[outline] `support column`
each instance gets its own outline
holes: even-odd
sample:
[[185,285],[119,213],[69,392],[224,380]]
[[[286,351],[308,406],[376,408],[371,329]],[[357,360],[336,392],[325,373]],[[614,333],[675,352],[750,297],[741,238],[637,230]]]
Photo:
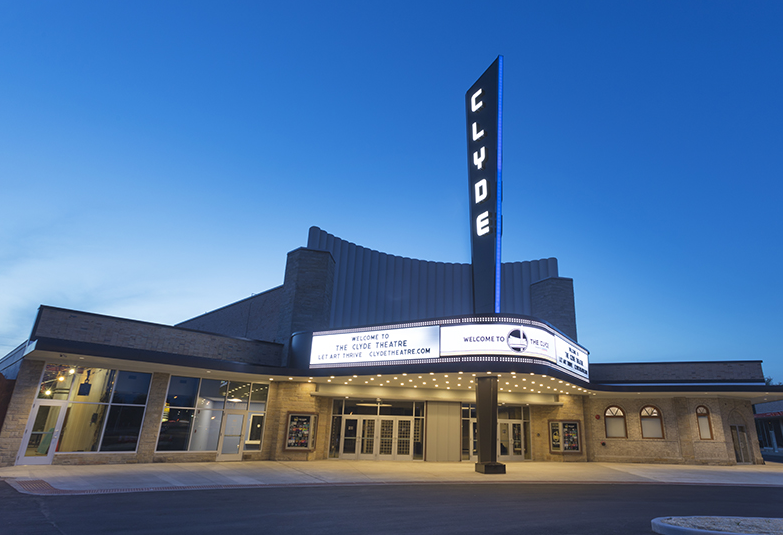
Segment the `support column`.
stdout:
[[478,461],[475,466],[475,471],[486,474],[506,474],[505,464],[497,462],[497,423],[498,413],[497,409],[498,387],[498,378],[493,376],[477,377],[476,393]]

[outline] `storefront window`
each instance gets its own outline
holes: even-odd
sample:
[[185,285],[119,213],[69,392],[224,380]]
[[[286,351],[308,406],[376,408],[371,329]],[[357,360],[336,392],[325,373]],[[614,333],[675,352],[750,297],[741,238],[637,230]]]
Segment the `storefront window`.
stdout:
[[212,410],[223,408],[228,387],[228,381],[202,379],[198,402],[198,408],[202,408]]
[[194,415],[194,409],[182,409],[165,407],[157,446],[157,451],[186,451],[188,448],[191,427]]
[[144,406],[131,406],[115,405],[110,408],[103,439],[101,446],[100,451],[135,451],[141,429],[144,412]]
[[101,403],[108,403],[114,386],[116,370],[112,370],[96,368],[76,368],[73,376],[76,386],[71,390],[69,398],[71,401]]
[[197,409],[189,450],[192,451],[216,451],[220,434],[220,429],[222,422],[223,411],[219,410]]
[[140,433],[151,376],[147,373],[121,371],[98,368],[88,368],[49,363],[45,368],[39,390],[39,399],[70,400],[67,405],[56,453],[135,451]]
[[48,364],[45,369],[43,375],[39,389],[38,398],[41,399],[64,400],[68,399],[68,395],[73,382],[75,370],[72,366],[53,364]]
[[[248,422],[244,430],[240,430],[236,440],[241,440],[244,432],[243,450],[249,451],[260,450],[262,441],[266,402],[269,388],[268,384],[174,376],[170,379],[157,447],[157,451],[217,451],[223,422],[227,417],[225,411],[245,411],[243,422]],[[231,448],[236,450],[236,444],[232,443]]]
[[250,383],[242,382],[237,382],[231,381],[228,386],[226,403],[225,408],[231,410],[247,410],[249,400],[251,387]]
[[269,385],[265,384],[254,383],[251,388],[250,397],[250,403],[249,410],[254,411],[265,411],[269,388]]
[[69,403],[62,429],[58,452],[96,452],[98,448],[103,427],[107,406],[102,404],[91,404]]
[[166,405],[176,407],[195,407],[196,400],[199,384],[199,378],[192,378],[172,376],[170,380],[166,401]]
[[140,405],[145,405],[151,379],[151,375],[147,373],[141,373],[120,371],[117,376],[117,384],[112,399],[112,403]]

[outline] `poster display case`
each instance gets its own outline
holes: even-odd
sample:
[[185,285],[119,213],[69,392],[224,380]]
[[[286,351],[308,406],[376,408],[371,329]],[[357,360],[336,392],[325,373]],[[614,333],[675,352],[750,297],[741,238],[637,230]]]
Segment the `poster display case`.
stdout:
[[317,415],[310,413],[288,413],[287,424],[287,430],[285,448],[287,450],[309,451],[314,449],[315,445],[315,436]]
[[554,453],[576,453],[581,452],[581,447],[579,429],[579,422],[575,421],[549,421],[550,451]]

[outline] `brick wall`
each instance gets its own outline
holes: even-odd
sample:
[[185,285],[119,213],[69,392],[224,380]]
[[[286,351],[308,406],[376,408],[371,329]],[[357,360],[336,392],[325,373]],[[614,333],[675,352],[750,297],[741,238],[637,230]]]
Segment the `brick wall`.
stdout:
[[[260,458],[265,459],[290,461],[295,460],[318,460],[327,458],[328,433],[330,425],[331,405],[331,399],[312,396],[316,389],[315,384],[298,382],[274,382],[270,387],[267,408],[264,436]],[[292,412],[307,413],[313,413],[317,414],[316,443],[313,451],[291,451],[285,450],[285,443],[287,432],[288,414]]]
[[601,383],[619,383],[668,382],[672,381],[691,382],[707,381],[714,382],[734,381],[747,382],[759,382],[763,384],[764,378],[760,361],[731,361],[727,362],[678,362],[606,364],[590,363],[590,381]]
[[280,345],[268,342],[245,340],[198,332],[162,325],[50,307],[41,307],[35,329],[30,339],[47,338],[94,344],[100,347],[112,347],[132,349],[256,364],[276,366],[280,364]]
[[532,315],[546,321],[577,342],[577,334],[573,280],[569,278],[551,277],[531,284],[531,307]]
[[[535,405],[530,407],[531,411],[531,428],[532,460],[537,461],[572,462],[587,461],[583,403],[583,396],[560,395],[559,401],[564,402],[562,406]],[[549,425],[551,421],[561,421],[563,420],[579,422],[579,426],[581,446],[581,452],[576,453],[572,452],[566,453],[550,452]]]
[[2,429],[5,417],[10,403],[14,388],[15,380],[6,379],[1,373],[0,376],[0,429]]
[[284,344],[283,353],[285,359],[288,353],[290,334],[300,331],[315,331],[328,329],[334,280],[334,260],[329,252],[299,248],[289,253],[286,267],[284,288],[281,300],[281,313],[278,331],[275,341]]
[[281,286],[231,304],[178,324],[176,326],[194,330],[257,340],[274,341],[277,335],[283,287]]
[[[589,429],[589,460],[601,462],[626,462],[731,465],[736,464],[734,448],[729,429],[729,413],[739,414],[744,419],[754,462],[761,463],[761,458],[749,403],[745,401],[722,398],[657,398],[625,397],[599,398],[589,397],[586,401],[585,420]],[[642,438],[640,410],[646,405],[653,405],[661,411],[664,428],[664,439]],[[625,414],[627,438],[606,438],[604,410],[611,405],[620,407]],[[708,407],[713,438],[701,440],[696,415],[696,408],[701,405]]]
[[20,367],[13,393],[0,434],[0,467],[13,465],[19,450],[33,403],[37,395],[41,376],[44,366],[44,361],[24,360]]

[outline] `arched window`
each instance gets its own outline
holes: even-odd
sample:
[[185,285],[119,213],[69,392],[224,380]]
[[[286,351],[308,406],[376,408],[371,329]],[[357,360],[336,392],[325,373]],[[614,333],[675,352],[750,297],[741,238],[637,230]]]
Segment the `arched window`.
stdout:
[[664,438],[661,412],[655,406],[646,406],[641,409],[640,413],[642,437],[645,438]]
[[698,425],[700,439],[705,440],[712,440],[713,436],[711,428],[711,424],[709,411],[707,407],[702,405],[696,408],[697,421]]
[[610,406],[605,411],[604,417],[606,438],[626,438],[627,436],[625,417],[623,410],[616,406]]

